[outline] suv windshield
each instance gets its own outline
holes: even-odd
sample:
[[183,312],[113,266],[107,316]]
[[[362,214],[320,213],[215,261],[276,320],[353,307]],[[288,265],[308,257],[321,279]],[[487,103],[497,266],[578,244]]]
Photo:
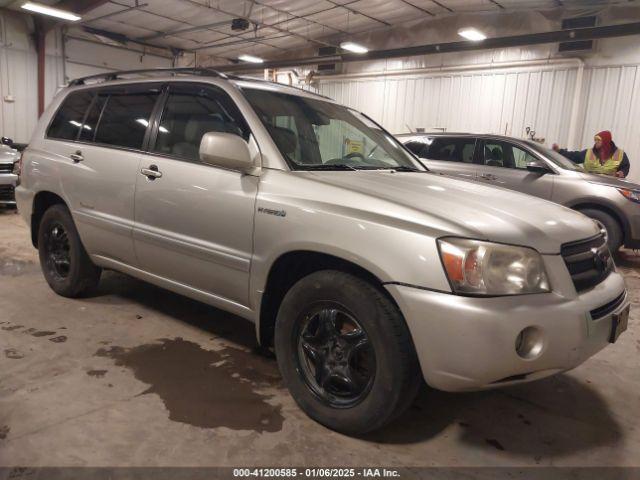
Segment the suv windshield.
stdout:
[[558,167],[562,169],[574,171],[584,171],[581,165],[575,164],[570,160],[559,153],[542,145],[535,142],[527,142],[527,144],[537,151],[542,154],[548,159],[552,162]]
[[246,97],[258,115],[291,168],[297,170],[337,170],[392,169],[404,171],[426,171],[424,167],[408,153],[398,141],[364,116],[352,110],[336,104],[307,97],[257,89],[243,89]]

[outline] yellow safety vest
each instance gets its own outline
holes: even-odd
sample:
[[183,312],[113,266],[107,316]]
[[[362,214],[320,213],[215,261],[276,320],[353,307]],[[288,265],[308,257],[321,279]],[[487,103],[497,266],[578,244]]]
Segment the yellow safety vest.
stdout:
[[586,151],[584,166],[584,170],[589,173],[603,174],[608,175],[615,175],[623,159],[624,154],[623,149],[617,148],[613,155],[603,164],[601,164],[600,160],[596,155],[592,148],[591,148]]

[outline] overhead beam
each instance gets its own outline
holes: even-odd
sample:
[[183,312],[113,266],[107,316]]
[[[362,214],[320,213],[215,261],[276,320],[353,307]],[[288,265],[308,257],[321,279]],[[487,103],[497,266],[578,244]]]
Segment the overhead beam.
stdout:
[[62,1],[54,5],[55,7],[64,10],[68,10],[80,15],[83,15],[109,2],[109,0],[62,0]]
[[125,44],[130,42],[141,45],[146,47],[159,49],[162,50],[169,50],[169,47],[164,46],[160,46],[143,41],[137,39],[131,38],[126,35],[119,33],[112,32],[107,30],[99,29],[87,26],[82,26],[82,28],[85,32],[93,35],[102,36],[111,40]]
[[436,15],[432,12],[424,8],[418,6],[414,4],[407,0],[401,0],[404,4],[408,5],[418,10],[431,16],[435,16]]
[[136,2],[136,5],[129,7],[124,8],[113,12],[89,19],[80,21],[80,23],[86,23],[101,20],[132,11],[140,9],[149,5],[147,3],[141,4]]
[[150,40],[160,38],[164,38],[169,36],[173,36],[185,33],[191,33],[227,25],[231,25],[231,20],[225,20],[203,25],[195,26],[171,31],[163,32],[143,37],[139,37],[140,40]]
[[[232,17],[233,18],[243,18],[252,23],[260,28],[270,28],[276,30],[281,33],[283,33],[300,38],[308,42],[324,46],[336,46],[336,45],[323,41],[314,39],[301,34],[278,27],[272,24],[265,23],[256,19],[252,19],[248,16],[244,15],[240,16],[235,13],[210,4],[203,4],[194,0],[179,0],[188,3],[192,5],[218,12]],[[272,47],[272,45],[267,45]]]
[[545,32],[503,37],[489,38],[480,42],[463,41],[370,51],[365,54],[344,54],[293,59],[268,61],[259,65],[241,63],[230,65],[211,66],[211,68],[222,71],[254,71],[269,68],[280,68],[300,66],[363,61],[446,53],[472,51],[535,45],[568,41],[588,40],[636,35],[640,35],[640,21],[634,23]]

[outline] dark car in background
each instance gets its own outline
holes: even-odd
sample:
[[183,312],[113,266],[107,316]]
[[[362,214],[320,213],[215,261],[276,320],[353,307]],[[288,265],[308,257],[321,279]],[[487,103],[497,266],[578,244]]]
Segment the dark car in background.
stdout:
[[624,245],[629,248],[640,248],[640,185],[615,177],[585,173],[583,169],[558,153],[534,141],[496,135],[484,135],[464,133],[420,133],[397,135],[401,142],[413,153],[420,158],[430,170],[445,175],[477,181],[486,184],[518,191],[555,202],[581,212],[596,221],[605,232],[611,251],[615,251]]

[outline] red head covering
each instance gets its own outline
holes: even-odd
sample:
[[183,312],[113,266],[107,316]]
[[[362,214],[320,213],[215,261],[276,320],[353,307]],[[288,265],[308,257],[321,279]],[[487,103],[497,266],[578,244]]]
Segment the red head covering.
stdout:
[[610,131],[602,131],[596,134],[595,139],[600,139],[602,144],[601,148],[596,150],[601,161],[605,161],[611,157],[612,151],[612,135]]

